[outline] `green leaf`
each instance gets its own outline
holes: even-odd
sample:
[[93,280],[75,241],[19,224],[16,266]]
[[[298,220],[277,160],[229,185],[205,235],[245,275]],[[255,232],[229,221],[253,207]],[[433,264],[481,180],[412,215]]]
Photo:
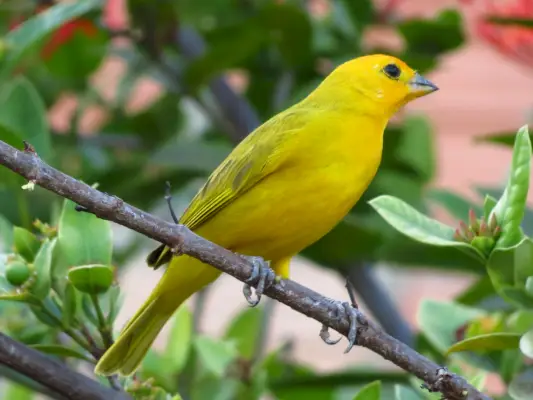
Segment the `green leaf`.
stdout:
[[27,262],[32,263],[41,245],[41,243],[34,234],[27,230],[23,228],[17,226],[13,228],[13,232],[14,248],[15,252],[22,256]]
[[72,326],[74,323],[78,307],[79,297],[73,285],[68,282],[65,286],[65,290],[63,298],[62,315],[63,323],[67,326]]
[[263,312],[262,308],[246,308],[234,318],[232,320],[224,336],[226,340],[234,342],[236,344],[239,355],[244,358],[250,360],[253,356],[257,341],[261,335],[261,323]]
[[13,227],[11,223],[4,217],[0,214],[0,253],[6,253],[11,251],[13,244]]
[[213,77],[221,72],[238,65],[255,53],[266,40],[264,28],[257,20],[252,18],[229,27],[225,27],[217,30],[216,36],[210,42],[209,50],[202,56],[190,63],[185,75],[185,79],[188,85],[193,91]]
[[394,388],[395,396],[394,400],[421,400],[421,397],[412,389],[408,387],[401,385],[395,385]]
[[95,25],[89,19],[84,19],[80,21],[92,26],[94,29],[88,29],[78,28],[67,41],[57,48],[54,51],[45,61],[45,65],[48,71],[54,76],[62,80],[66,80],[72,89],[78,88],[82,89],[86,82],[86,78],[99,66],[107,50],[109,35]]
[[533,358],[533,329],[531,329],[531,330],[525,333],[520,339],[519,346],[521,351],[525,356],[529,358]]
[[218,377],[208,376],[204,376],[194,385],[193,385],[191,397],[194,400],[233,400],[238,398],[237,395],[240,384],[240,382],[234,378],[228,377],[221,379]]
[[468,218],[469,210],[473,209],[477,216],[484,215],[482,208],[463,197],[455,193],[442,189],[431,189],[427,194],[427,198],[431,201],[436,203],[443,207],[455,218],[460,220],[464,220]]
[[519,309],[509,315],[506,322],[509,330],[515,333],[521,334],[525,333],[533,327],[533,309]]
[[90,11],[101,8],[104,3],[100,0],[81,0],[74,2],[62,2],[57,4],[29,19],[15,29],[6,34],[4,38],[7,48],[5,56],[0,63],[0,77],[6,77],[11,72],[25,52],[45,36],[53,31],[68,21],[84,14]]
[[520,339],[520,335],[513,333],[497,332],[499,333],[493,333],[481,335],[469,338],[456,343],[449,347],[447,354],[464,351],[488,351],[512,349],[517,348]]
[[341,4],[343,5],[351,21],[357,40],[360,40],[362,34],[364,30],[367,26],[373,22],[375,15],[375,11],[373,3],[371,0],[360,0],[356,1],[348,0],[343,0]]
[[489,276],[497,292],[505,299],[515,304],[522,305],[533,305],[533,299],[528,298],[525,289],[525,282],[528,276],[533,275],[533,245],[533,241],[526,236],[517,246],[505,248],[495,248],[490,255],[486,265]]
[[486,21],[496,25],[511,26],[523,27],[528,28],[533,28],[533,19],[529,18],[513,17],[491,16],[486,17]]
[[454,241],[453,238],[455,232],[453,228],[425,216],[401,200],[390,196],[384,195],[371,200],[369,203],[388,223],[398,231],[416,241],[430,245],[437,246],[452,247],[466,251],[482,260],[485,258],[478,250],[466,243]]
[[533,297],[533,276],[529,276],[526,280],[525,287],[526,293],[532,297]]
[[456,331],[466,323],[476,318],[486,315],[486,313],[482,310],[453,303],[445,303],[428,300],[424,300],[421,305],[418,312],[417,319],[421,330],[432,345],[444,355],[448,350],[456,341]]
[[68,279],[76,289],[83,293],[94,295],[105,293],[109,289],[113,282],[114,277],[113,268],[106,265],[96,264],[72,267],[68,272]]
[[[406,50],[406,55],[436,55],[456,49],[464,42],[464,34],[462,28],[463,25],[461,15],[458,11],[452,10],[443,10],[437,15],[435,19],[412,19],[401,22],[398,26],[398,30],[405,40],[407,49]],[[410,65],[417,65],[411,63],[404,58]]]
[[55,238],[51,240],[47,239],[42,243],[41,247],[34,260],[34,268],[36,275],[36,280],[30,289],[31,293],[36,297],[41,300],[48,296],[51,286],[51,275],[52,255],[57,242]]
[[423,182],[428,182],[434,177],[436,163],[432,129],[427,119],[422,117],[413,116],[405,119],[402,129],[408,133],[401,136],[401,140],[396,151],[396,156],[397,160],[402,162],[409,166],[421,177]]
[[353,400],[380,400],[381,396],[381,381],[375,381],[366,385],[361,389],[358,392],[354,397]]
[[20,400],[31,400],[35,398],[36,392],[29,388],[13,381],[6,381],[3,385],[2,394],[3,392],[3,398],[7,399]]
[[526,207],[527,196],[529,185],[532,151],[527,125],[519,130],[516,136],[513,154],[510,176],[504,193],[492,211],[491,215],[495,215],[498,223],[501,227],[502,234],[496,245],[498,247],[509,247],[517,244],[522,238],[520,227]]
[[166,348],[163,357],[165,367],[169,373],[176,375],[180,373],[184,367],[188,359],[191,348],[192,336],[192,327],[193,321],[192,314],[186,304],[182,304],[175,313],[170,333],[167,342]]
[[97,218],[95,215],[76,211],[74,202],[65,199],[58,226],[58,247],[55,260],[53,273],[54,277],[54,287],[58,287],[61,292],[65,283],[64,280],[70,267],[95,264],[107,265],[111,265],[112,247],[112,233],[109,221]]
[[497,294],[491,280],[487,275],[481,277],[474,283],[455,298],[456,302],[461,304],[475,306],[483,300],[492,295]]
[[82,352],[65,346],[49,344],[35,344],[30,346],[31,347],[44,353],[58,356],[63,357],[67,357],[80,359],[88,362],[92,364],[95,360]]
[[511,397],[515,400],[529,400],[533,398],[533,368],[528,368],[520,374],[514,377],[508,388],[508,392]]
[[22,293],[6,293],[0,294],[0,301],[3,300],[12,301],[30,304],[36,305],[40,304],[39,303],[38,299],[30,293],[28,292],[24,292]]
[[199,358],[206,369],[219,378],[222,378],[227,368],[230,364],[238,355],[236,347],[233,343],[222,342],[218,342],[206,336],[197,336],[193,342]]
[[484,212],[483,214],[485,218],[486,221],[489,221],[489,218],[492,212],[498,201],[493,197],[491,195],[487,194],[485,197],[483,207]]
[[312,29],[308,13],[304,11],[301,7],[287,3],[276,3],[270,2],[259,11],[259,19],[265,27],[267,34],[278,48],[282,56],[288,65],[292,67],[298,67],[306,63],[311,62],[311,49]]
[[7,143],[19,148],[24,140],[28,141],[33,146],[40,157],[46,160],[51,156],[51,144],[45,105],[40,95],[32,83],[23,76],[18,76],[3,84],[0,93],[0,126],[3,133],[10,133],[7,138]]
[[[485,142],[501,144],[511,147],[513,146],[515,141],[516,135],[516,131],[506,132],[501,132],[488,134],[476,137],[475,140],[477,142]],[[531,140],[531,133],[530,138]]]

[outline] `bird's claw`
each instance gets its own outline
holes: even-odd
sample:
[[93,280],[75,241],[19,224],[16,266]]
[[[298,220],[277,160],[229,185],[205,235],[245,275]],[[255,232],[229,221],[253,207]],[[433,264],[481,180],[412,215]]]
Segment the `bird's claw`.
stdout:
[[[352,349],[356,342],[357,338],[357,327],[359,315],[360,313],[358,309],[347,302],[341,303],[336,303],[338,308],[336,318],[339,319],[343,318],[346,315],[350,323],[349,332],[347,336],[348,341],[348,345],[344,352],[346,354]],[[331,345],[335,345],[340,341],[342,337],[336,340],[332,340],[329,333],[328,326],[323,325],[320,332],[319,336],[326,344]]]
[[326,325],[322,325],[322,327],[319,334],[320,337],[326,344],[331,345],[335,345],[339,343],[342,338],[342,336],[335,340],[331,339],[330,338],[329,327]]
[[[262,295],[265,289],[269,288],[273,284],[275,283],[277,278],[274,272],[264,260],[260,257],[244,257],[251,262],[253,267],[251,275],[247,280],[243,288],[243,293],[250,306],[254,307],[259,304]],[[257,282],[257,286],[255,290],[256,299],[252,299],[252,287],[249,285]]]

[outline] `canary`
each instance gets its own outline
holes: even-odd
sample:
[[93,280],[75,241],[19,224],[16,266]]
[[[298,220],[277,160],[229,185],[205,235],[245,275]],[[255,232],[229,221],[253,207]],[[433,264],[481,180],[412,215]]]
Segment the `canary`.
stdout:
[[[391,116],[401,107],[410,101],[435,91],[437,87],[400,60],[391,56],[379,54],[360,57],[346,62],[334,69],[313,92],[301,101],[273,117],[247,136],[216,169],[193,199],[179,221],[204,238],[242,255],[259,256],[268,261],[276,276],[282,279],[289,277],[289,264],[292,257],[330,231],[353,207],[373,179],[381,161],[384,130]],[[169,263],[163,276],[145,303],[126,325],[118,338],[96,365],[95,372],[102,375],[114,374],[129,375],[136,370],[161,329],[181,304],[193,294],[216,279],[222,272],[186,255],[174,256],[163,244],[148,256],[148,264],[154,268]],[[253,271],[263,287],[268,274],[259,266]]]

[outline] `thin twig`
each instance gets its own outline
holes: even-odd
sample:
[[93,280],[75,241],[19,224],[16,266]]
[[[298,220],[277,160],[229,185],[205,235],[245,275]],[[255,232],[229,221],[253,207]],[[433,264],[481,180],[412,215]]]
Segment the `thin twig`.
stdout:
[[[169,223],[126,203],[117,197],[106,194],[51,167],[41,160],[35,153],[18,150],[0,140],[0,163],[33,183],[83,206],[100,218],[115,222],[167,245],[175,251],[195,258],[233,276],[244,283],[251,277],[253,266],[248,260],[197,235],[185,226]],[[438,390],[449,400],[490,400],[489,396],[483,394],[461,377],[443,370],[443,368],[420,354],[408,346],[387,334],[371,322],[361,313],[359,317],[357,344],[369,349],[423,380],[431,390]],[[287,279],[272,285],[265,289],[266,295],[319,322],[332,328],[343,335],[348,335],[350,323],[347,311],[339,311],[339,303],[291,280]],[[9,359],[9,348],[0,344],[0,354]]]
[[62,396],[67,399],[88,400],[121,400],[132,399],[126,393],[106,388],[95,381],[70,369],[64,365],[48,357],[36,350],[29,348],[1,333],[0,334],[0,363],[30,378]]

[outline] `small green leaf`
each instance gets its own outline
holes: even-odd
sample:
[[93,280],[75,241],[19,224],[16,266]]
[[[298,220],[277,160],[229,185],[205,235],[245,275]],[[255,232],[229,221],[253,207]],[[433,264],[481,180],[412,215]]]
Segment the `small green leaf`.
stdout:
[[112,253],[112,233],[110,223],[91,214],[79,212],[75,211],[75,203],[65,199],[58,226],[58,247],[55,256],[53,273],[54,277],[54,287],[62,292],[65,283],[64,279],[70,267],[95,264],[110,265]]
[[396,151],[396,156],[397,160],[402,162],[409,166],[421,177],[423,182],[428,182],[434,177],[436,161],[435,159],[434,138],[431,126],[426,118],[418,116],[412,116],[405,119],[403,124],[403,128],[408,134],[401,135],[401,140]]
[[528,368],[520,374],[514,377],[510,384],[508,388],[508,392],[511,397],[515,400],[531,400],[533,397],[533,368]]
[[193,343],[203,366],[217,377],[221,378],[230,364],[238,355],[236,347],[233,343],[222,342],[218,342],[206,336],[197,336]]
[[533,275],[533,241],[526,236],[521,242],[514,246],[505,248],[495,248],[490,255],[486,265],[489,276],[496,290],[503,298],[516,304],[522,305],[524,301],[533,304],[533,301],[526,301],[525,282],[528,276]]
[[237,379],[229,377],[222,379],[219,377],[215,377],[207,375],[202,377],[192,388],[191,398],[195,400],[231,400],[238,399],[238,391],[241,384]]
[[481,335],[469,338],[454,344],[447,350],[447,354],[464,351],[488,351],[512,349],[517,349],[520,338],[520,334],[499,332],[497,333],[493,333]]
[[9,221],[4,217],[0,214],[0,253],[6,253],[11,251],[13,244],[13,227],[10,221]]
[[476,255],[483,261],[484,257],[478,250],[466,243],[453,241],[454,229],[422,214],[401,200],[392,196],[382,195],[370,201],[369,204],[393,227],[398,231],[416,241],[430,245],[436,246],[453,247],[467,251],[471,254]]
[[480,302],[490,296],[497,294],[491,280],[487,275],[481,277],[474,283],[455,298],[455,301],[462,304],[467,305],[475,306]]
[[107,321],[110,326],[113,326],[114,322],[122,304],[121,294],[119,285],[117,285],[112,287],[108,290],[107,294],[109,297],[109,312],[107,317]]
[[38,299],[30,293],[26,292],[22,292],[24,293],[8,293],[0,294],[0,300],[3,300],[19,302],[36,305],[40,304]]
[[172,326],[167,342],[166,348],[163,356],[163,360],[169,373],[176,375],[181,372],[187,361],[191,349],[192,335],[192,325],[193,321],[192,314],[186,304],[182,304],[174,314]]
[[32,263],[38,251],[41,246],[41,243],[34,234],[26,229],[19,227],[15,226],[13,229],[13,233],[14,247],[15,252],[22,256],[27,262]]
[[7,48],[4,58],[0,62],[0,76],[4,77],[8,75],[16,65],[25,52],[42,38],[56,29],[68,21],[84,14],[92,10],[99,9],[103,3],[101,0],[80,0],[75,2],[64,2],[57,4],[29,19],[15,29],[6,34],[4,38]]
[[79,301],[78,294],[72,284],[66,283],[65,290],[63,298],[62,315],[65,326],[72,326],[76,317],[77,310]]
[[529,18],[514,17],[492,16],[486,17],[486,21],[496,25],[511,26],[530,28],[533,28],[533,19]]
[[508,316],[507,320],[506,322],[509,330],[514,333],[525,334],[529,329],[533,328],[533,310],[527,309],[519,309]]
[[487,194],[485,197],[483,208],[484,210],[484,216],[486,221],[489,221],[489,218],[492,212],[498,201],[493,197],[491,195]]
[[380,400],[381,396],[381,381],[375,381],[366,385],[361,389],[358,392],[354,397],[353,400]]
[[421,397],[412,389],[408,387],[401,385],[395,385],[394,388],[395,397],[394,400],[421,400]]
[[533,358],[533,329],[531,329],[531,330],[525,333],[520,339],[519,346],[522,353],[529,358]]
[[28,387],[13,381],[8,380],[3,384],[3,388],[2,392],[3,394],[3,398],[7,399],[20,400],[31,400],[35,398],[36,392]]
[[85,265],[71,268],[68,272],[68,279],[76,289],[83,293],[94,295],[104,293],[109,289],[113,282],[114,277],[113,268],[107,265],[94,264],[90,265]]
[[16,147],[20,147],[22,140],[27,140],[35,149],[39,156],[44,159],[48,159],[51,154],[51,145],[49,129],[46,113],[47,111],[43,99],[31,81],[22,76],[18,76],[5,83],[0,92],[0,123],[3,133],[9,132],[10,134],[6,135],[8,143]]
[[246,308],[233,319],[224,336],[224,339],[235,342],[240,356],[246,359],[252,359],[255,349],[256,343],[261,334],[261,320],[263,313],[263,309],[257,308]]
[[533,276],[529,276],[526,280],[525,287],[527,294],[533,297]]
[[461,327],[466,323],[476,318],[486,315],[486,311],[453,303],[438,302],[430,300],[424,300],[421,305],[418,312],[417,319],[421,330],[433,346],[444,354],[449,350],[447,349],[457,341],[456,334],[457,329]]
[[65,346],[49,344],[35,344],[30,346],[31,347],[44,353],[64,357],[68,357],[80,359],[88,362],[92,364],[95,360],[82,352]]
[[503,248],[512,246],[519,243],[522,238],[522,233],[520,227],[526,207],[526,202],[529,185],[532,151],[527,124],[519,130],[516,136],[513,154],[510,176],[506,187],[504,193],[494,208],[491,214],[496,216],[496,219],[501,228],[502,234],[497,243],[497,247]]
[[30,291],[37,298],[42,300],[49,294],[51,286],[51,275],[52,255],[57,242],[55,238],[51,240],[47,239],[46,238],[35,258],[34,263],[34,268],[36,275],[36,282],[31,286]]

